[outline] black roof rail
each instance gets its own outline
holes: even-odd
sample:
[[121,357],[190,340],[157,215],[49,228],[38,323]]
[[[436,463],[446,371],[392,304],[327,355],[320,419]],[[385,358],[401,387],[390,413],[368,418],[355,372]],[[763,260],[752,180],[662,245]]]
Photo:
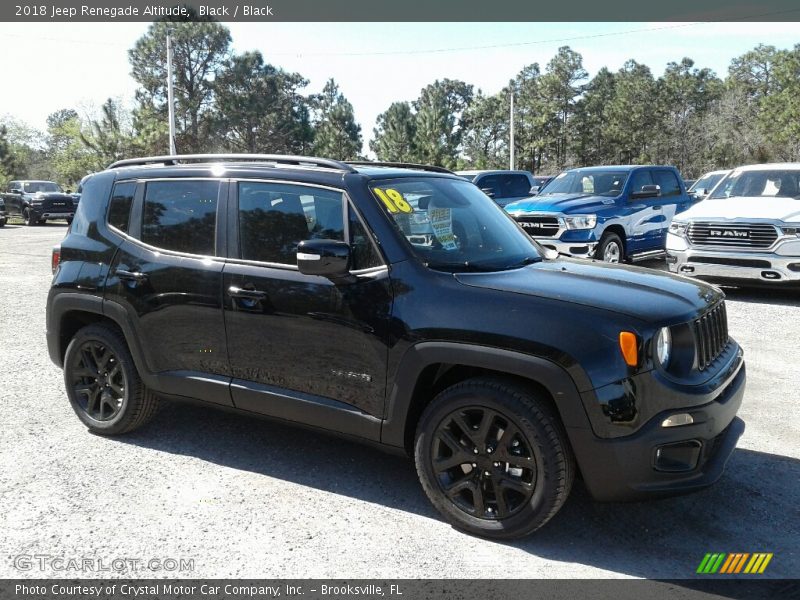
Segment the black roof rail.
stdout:
[[306,166],[333,169],[353,173],[357,171],[345,163],[329,159],[303,156],[263,154],[187,154],[185,155],[169,155],[135,158],[116,161],[107,168],[111,169],[132,166],[139,166],[151,164],[176,165],[182,162],[212,162],[227,161],[272,163],[299,166]]
[[454,174],[452,171],[443,167],[411,163],[397,162],[358,161],[346,161],[346,164],[356,166],[394,167],[395,168],[415,169],[441,173]]

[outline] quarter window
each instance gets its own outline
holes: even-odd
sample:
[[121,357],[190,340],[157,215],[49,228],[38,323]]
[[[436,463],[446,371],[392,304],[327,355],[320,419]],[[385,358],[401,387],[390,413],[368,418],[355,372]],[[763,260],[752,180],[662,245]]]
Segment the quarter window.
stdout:
[[115,184],[109,206],[108,221],[110,225],[123,232],[127,233],[129,227],[130,213],[136,188],[136,184],[132,182],[125,182],[127,183]]
[[141,240],[146,243],[160,248],[199,255],[213,255],[215,246],[216,211],[220,184],[216,181],[159,181],[147,183],[145,192]]
[[349,207],[349,241],[351,248],[351,269],[356,270],[365,269],[380,266],[383,264],[374,243],[371,241],[368,233],[352,207]]
[[320,188],[290,184],[254,182],[240,182],[238,186],[239,208],[239,234],[241,258],[254,261],[295,265],[298,243],[308,239],[330,239],[344,241],[344,208],[342,192]]

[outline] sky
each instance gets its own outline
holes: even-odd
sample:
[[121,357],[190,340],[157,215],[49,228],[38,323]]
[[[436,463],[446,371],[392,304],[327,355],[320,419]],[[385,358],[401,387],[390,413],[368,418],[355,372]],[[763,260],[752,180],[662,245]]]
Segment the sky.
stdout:
[[[320,92],[327,79],[333,77],[353,106],[366,144],[371,137],[377,116],[396,100],[414,100],[425,85],[442,78],[461,79],[490,95],[499,91],[525,66],[538,61],[543,68],[563,44],[581,53],[590,76],[604,66],[617,71],[630,57],[649,66],[656,77],[662,73],[667,63],[689,56],[698,67],[707,67],[724,77],[731,59],[762,43],[786,49],[800,43],[798,23],[309,23],[271,23],[226,23],[231,32],[234,51],[260,50],[267,61],[290,71],[298,72],[310,81],[306,93]],[[62,108],[74,108],[83,114],[91,114],[110,96],[132,108],[136,85],[130,75],[127,51],[146,30],[148,23],[0,23],[0,78],[0,117],[10,116],[43,130],[48,114]]]

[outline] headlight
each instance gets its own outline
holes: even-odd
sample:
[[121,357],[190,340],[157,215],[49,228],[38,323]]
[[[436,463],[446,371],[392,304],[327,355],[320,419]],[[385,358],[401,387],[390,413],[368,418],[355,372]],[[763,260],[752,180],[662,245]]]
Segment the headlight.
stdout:
[[669,233],[671,233],[680,236],[684,236],[688,228],[688,223],[681,222],[677,222],[673,221],[669,227]]
[[579,215],[575,216],[569,216],[565,217],[566,228],[571,230],[586,229],[593,229],[596,225],[597,220],[596,215]]
[[654,339],[655,356],[662,367],[667,369],[671,357],[672,343],[672,337],[669,327],[664,327],[659,330]]
[[782,233],[785,235],[789,236],[793,235],[800,236],[800,227],[781,227]]

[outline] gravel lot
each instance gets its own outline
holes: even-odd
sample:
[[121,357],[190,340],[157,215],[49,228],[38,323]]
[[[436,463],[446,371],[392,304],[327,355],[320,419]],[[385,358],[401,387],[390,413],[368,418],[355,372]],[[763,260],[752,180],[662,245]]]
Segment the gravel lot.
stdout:
[[731,334],[745,347],[750,381],[741,414],[748,426],[722,480],[709,490],[680,498],[633,504],[596,504],[578,482],[564,509],[537,535],[521,542],[498,544],[461,534],[442,522],[430,507],[417,482],[411,461],[316,433],[186,405],[168,405],[150,426],[124,438],[107,439],[89,434],[74,415],[64,394],[61,373],[48,359],[44,334],[46,295],[50,281],[49,250],[66,232],[63,222],[39,227],[7,226],[0,230],[0,555],[0,577],[81,576],[79,572],[53,568],[21,570],[14,563],[19,554],[110,561],[114,559],[194,559],[194,570],[140,571],[137,576],[224,577],[416,578],[437,577],[625,577],[690,578],[705,552],[775,552],[766,575],[796,578],[800,567],[800,437],[797,385],[800,367],[800,292],[727,292]]

